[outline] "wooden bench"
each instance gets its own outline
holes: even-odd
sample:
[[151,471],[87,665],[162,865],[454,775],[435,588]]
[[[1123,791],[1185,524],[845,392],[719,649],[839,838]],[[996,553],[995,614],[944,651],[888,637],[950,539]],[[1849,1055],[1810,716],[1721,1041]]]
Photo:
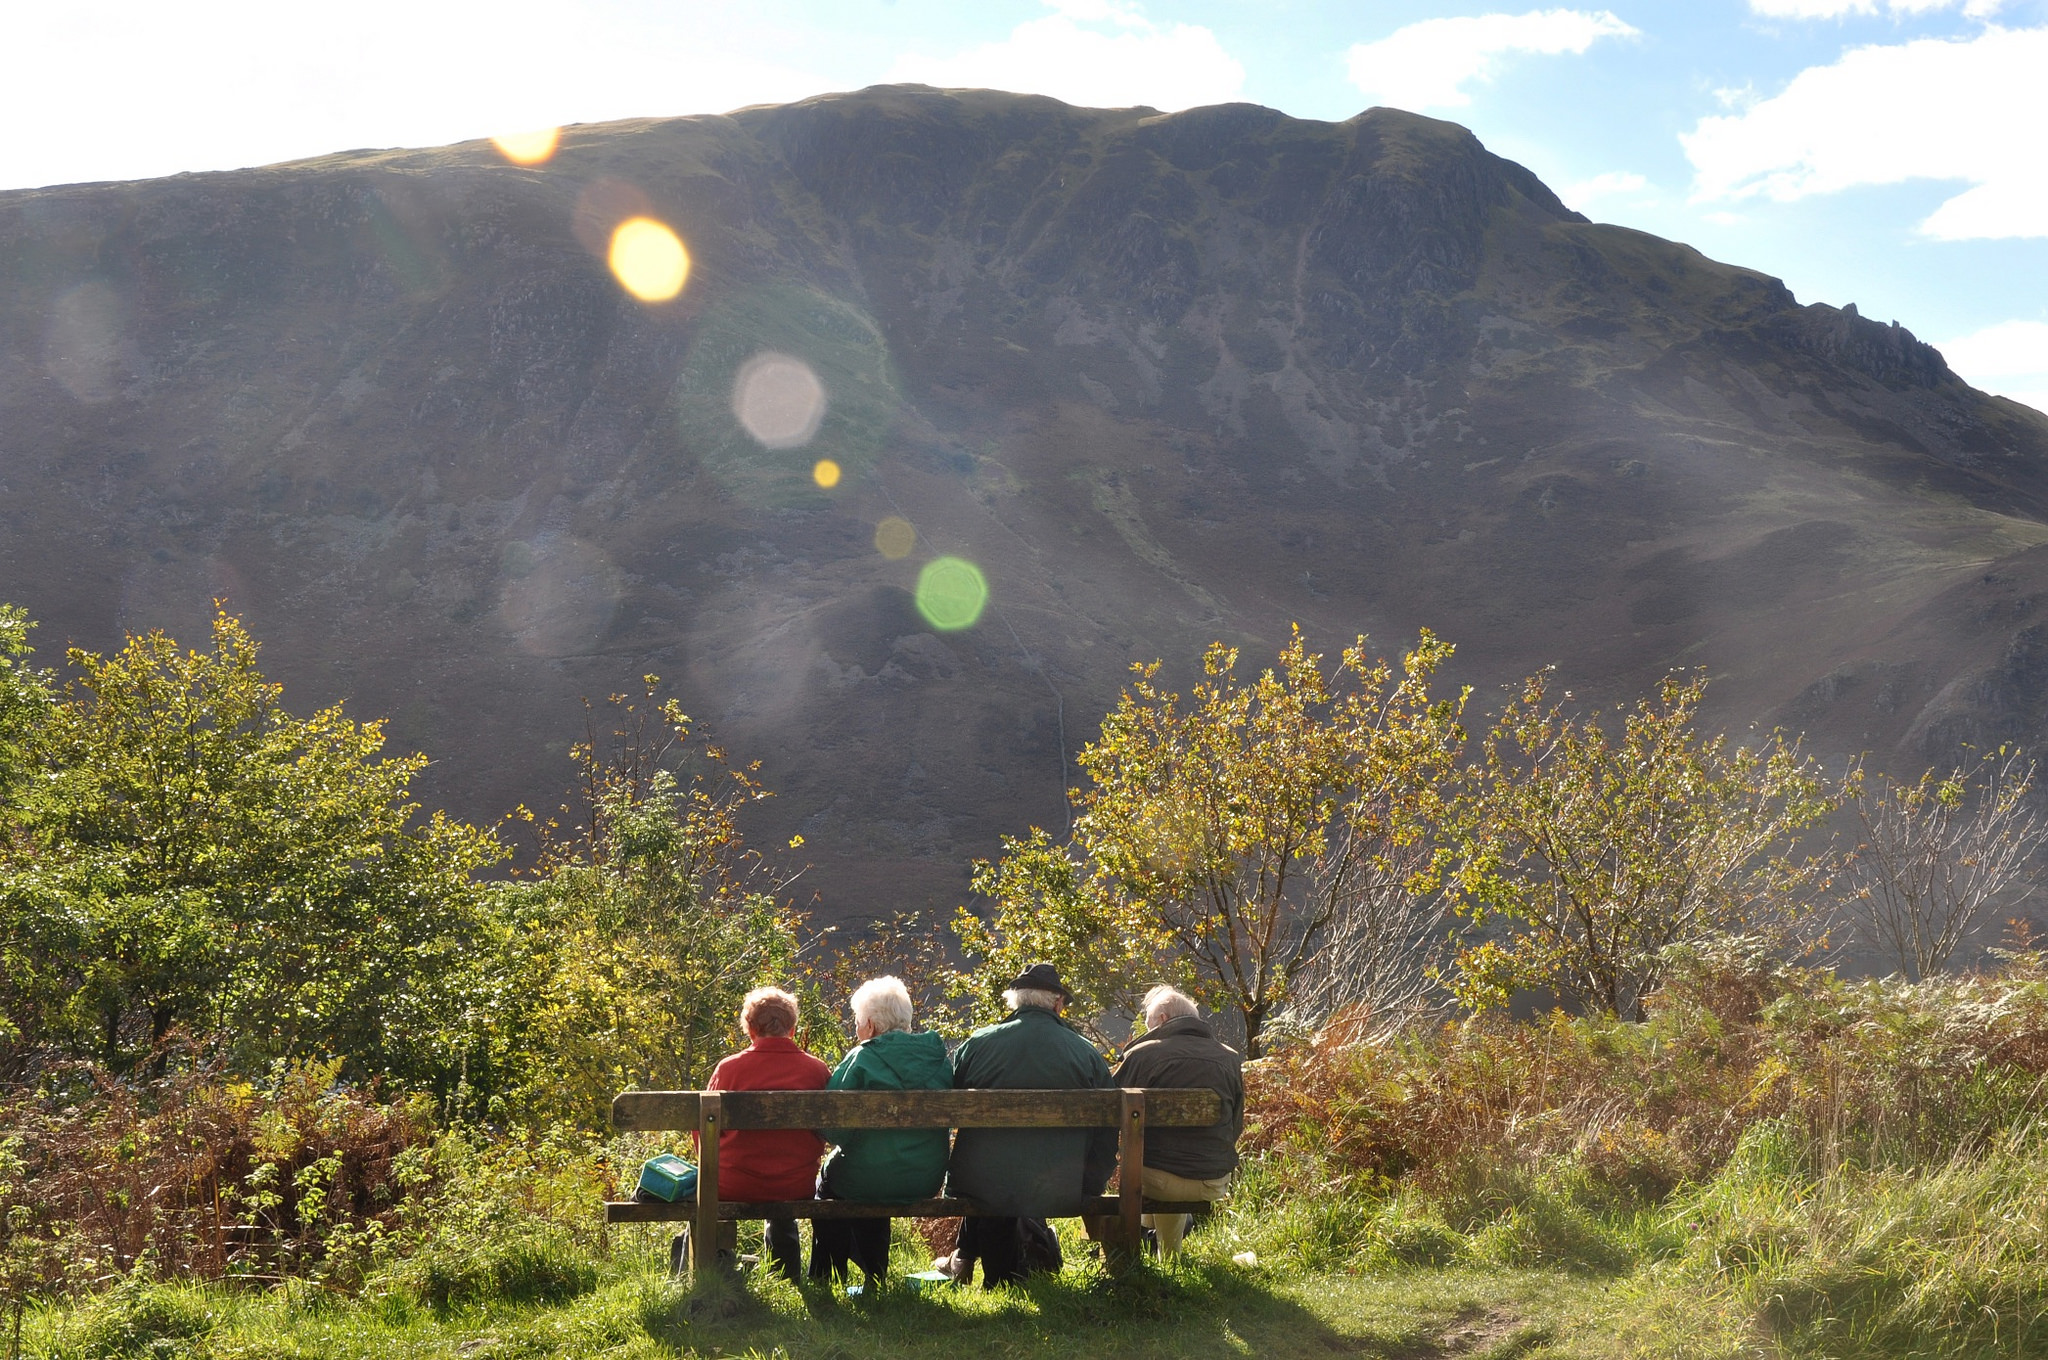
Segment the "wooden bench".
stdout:
[[[935,1091],[655,1091],[622,1093],[613,1100],[612,1122],[616,1131],[696,1131],[700,1162],[696,1196],[671,1203],[651,1199],[607,1202],[607,1223],[687,1222],[694,1266],[704,1244],[717,1243],[722,1222],[771,1218],[948,1218],[974,1214],[975,1208],[960,1198],[934,1198],[889,1205],[830,1199],[759,1202],[721,1201],[718,1196],[718,1134],[723,1130],[809,1129],[1118,1128],[1120,1168],[1143,1167],[1146,1126],[1207,1127],[1222,1118],[1221,1099],[1214,1090],[1195,1088],[1089,1089],[1085,1090],[968,1089]],[[1144,1201],[1140,1175],[1120,1175],[1118,1194],[1084,1198],[1082,1211],[1115,1254],[1132,1253],[1140,1240],[1142,1214],[1207,1212],[1209,1202]]]

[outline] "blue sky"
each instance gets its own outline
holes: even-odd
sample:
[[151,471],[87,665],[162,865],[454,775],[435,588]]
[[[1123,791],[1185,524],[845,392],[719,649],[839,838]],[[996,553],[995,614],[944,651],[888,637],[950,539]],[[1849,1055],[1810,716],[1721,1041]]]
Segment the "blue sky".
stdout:
[[0,145],[0,188],[230,168],[364,146],[427,145],[568,122],[705,112],[894,80],[998,86],[1093,104],[1178,108],[1243,98],[1308,118],[1341,119],[1379,103],[1465,123],[1494,151],[1525,163],[1588,216],[1644,229],[1784,278],[1802,300],[1850,303],[1941,345],[1956,369],[1981,386],[2048,408],[2048,0],[1616,0],[1600,5],[1302,0],[667,0],[359,0],[19,3],[5,25],[13,58],[0,109],[15,134]]

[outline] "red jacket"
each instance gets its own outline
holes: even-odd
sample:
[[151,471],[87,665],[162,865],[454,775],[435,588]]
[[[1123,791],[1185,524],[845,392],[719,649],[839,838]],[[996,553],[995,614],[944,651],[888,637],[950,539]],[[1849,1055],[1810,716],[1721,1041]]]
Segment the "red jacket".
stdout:
[[[721,1133],[719,1143],[718,1190],[721,1201],[805,1200],[814,1196],[819,1159],[825,1147],[822,1138],[808,1130],[728,1130]],[[827,1085],[832,1070],[785,1037],[754,1037],[749,1048],[724,1058],[717,1066],[708,1085],[710,1090],[823,1090]]]

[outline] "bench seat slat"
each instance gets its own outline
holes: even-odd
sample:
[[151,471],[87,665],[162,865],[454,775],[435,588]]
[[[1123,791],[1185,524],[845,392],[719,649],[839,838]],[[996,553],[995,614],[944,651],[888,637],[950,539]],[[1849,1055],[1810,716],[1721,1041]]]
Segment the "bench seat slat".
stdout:
[[[817,1200],[774,1202],[720,1201],[717,1216],[722,1220],[749,1220],[773,1217],[843,1219],[895,1217],[944,1218],[965,1216],[973,1212],[966,1201],[939,1197],[894,1206],[841,1200]],[[656,1200],[607,1202],[606,1223],[688,1222],[696,1215],[693,1197],[670,1203]],[[1215,1206],[1209,1201],[1158,1201],[1145,1200],[1145,1213],[1207,1213]],[[1115,1216],[1119,1202],[1117,1196],[1096,1196],[1084,1201],[1085,1212],[1092,1216]]]
[[[1121,1092],[1113,1088],[1100,1090],[799,1091],[736,1091],[720,1093],[726,1129],[920,1128],[1040,1128],[1117,1127],[1121,1122]],[[664,1131],[696,1128],[699,1102],[696,1091],[637,1091],[616,1095],[612,1109],[613,1128],[620,1131]],[[1215,1091],[1195,1088],[1146,1088],[1146,1123],[1153,1127],[1206,1127],[1221,1119],[1221,1100]]]

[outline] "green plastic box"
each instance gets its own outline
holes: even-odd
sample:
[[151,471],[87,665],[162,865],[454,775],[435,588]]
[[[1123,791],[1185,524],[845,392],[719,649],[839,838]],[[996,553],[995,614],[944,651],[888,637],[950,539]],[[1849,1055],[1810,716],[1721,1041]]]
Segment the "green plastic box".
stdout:
[[694,1196],[698,1175],[698,1167],[681,1158],[667,1153],[648,1160],[641,1169],[638,1186],[640,1192],[666,1202]]

